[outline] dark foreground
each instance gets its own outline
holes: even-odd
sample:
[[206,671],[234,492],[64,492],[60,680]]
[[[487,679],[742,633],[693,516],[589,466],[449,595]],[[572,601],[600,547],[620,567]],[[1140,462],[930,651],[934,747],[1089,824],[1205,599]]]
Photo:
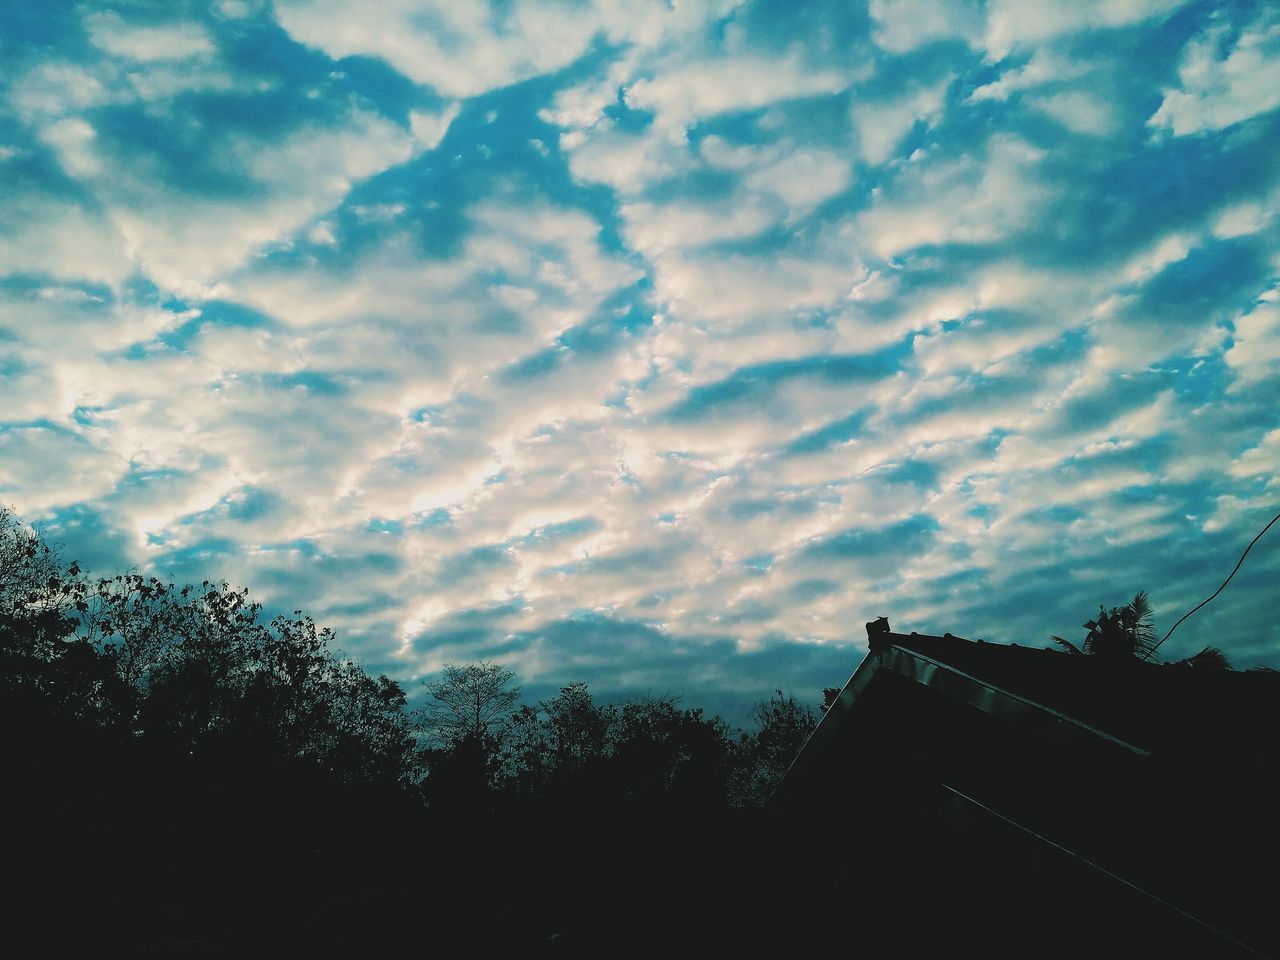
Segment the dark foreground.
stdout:
[[[188,808],[162,805],[146,813],[108,810],[105,820],[59,823],[56,808],[30,812],[26,824],[9,820],[7,943],[26,943],[35,954],[208,955],[438,953],[612,954],[616,952],[769,951],[792,957],[828,950],[872,956],[1251,956],[1172,910],[1054,850],[1009,833],[999,820],[982,827],[916,821],[907,807],[870,811],[851,801],[845,824],[783,818],[769,811],[615,811],[609,818],[578,811],[434,817],[352,789],[339,811],[318,809],[303,795],[279,796],[275,805],[244,806],[207,783]],[[205,825],[188,821],[193,811],[211,817]],[[1029,846],[1010,861],[1009,844]]]

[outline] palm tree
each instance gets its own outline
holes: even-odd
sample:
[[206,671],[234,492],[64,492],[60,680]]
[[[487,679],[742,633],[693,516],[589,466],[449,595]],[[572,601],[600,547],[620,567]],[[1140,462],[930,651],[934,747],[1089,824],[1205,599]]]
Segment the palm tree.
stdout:
[[[1107,610],[1101,606],[1098,617],[1082,625],[1089,631],[1081,647],[1055,635],[1051,639],[1068,653],[1075,655],[1090,655],[1113,662],[1148,659],[1158,645],[1147,591],[1139,591],[1130,603]],[[1231,666],[1221,650],[1211,646],[1177,663],[1205,670],[1232,670]]]
[[1139,591],[1130,603],[1107,610],[1101,606],[1097,618],[1082,625],[1089,631],[1083,643],[1083,649],[1060,637],[1051,638],[1071,654],[1087,654],[1110,660],[1145,658],[1154,648],[1156,641],[1149,600],[1146,591]]

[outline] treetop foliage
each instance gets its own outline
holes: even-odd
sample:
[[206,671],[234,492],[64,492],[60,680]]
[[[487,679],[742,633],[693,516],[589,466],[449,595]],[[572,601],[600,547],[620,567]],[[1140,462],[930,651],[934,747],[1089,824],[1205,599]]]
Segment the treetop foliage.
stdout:
[[779,693],[755,709],[756,730],[740,732],[669,695],[618,704],[598,704],[585,682],[572,682],[538,705],[523,704],[513,671],[499,663],[446,664],[439,676],[424,683],[428,702],[411,712],[403,688],[386,676],[371,677],[354,661],[334,654],[334,634],[300,611],[269,618],[247,592],[217,581],[179,585],[134,571],[95,579],[68,563],[9,511],[0,508],[0,681],[10,721],[47,729],[49,763],[66,761],[90,735],[126,769],[145,754],[162,764],[240,764],[244,771],[271,769],[341,783],[384,783],[423,796],[429,804],[484,809],[511,803],[580,803],[759,805],[765,801],[817,720],[813,710]]

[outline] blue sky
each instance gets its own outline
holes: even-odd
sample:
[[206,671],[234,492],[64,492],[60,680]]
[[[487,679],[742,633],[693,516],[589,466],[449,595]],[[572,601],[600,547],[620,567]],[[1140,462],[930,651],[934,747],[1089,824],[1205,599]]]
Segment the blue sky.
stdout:
[[[0,6],[0,498],[99,573],[131,566],[179,579],[228,578],[273,608],[303,607],[338,630],[342,648],[413,687],[448,661],[502,659],[534,694],[580,678],[607,694],[673,691],[734,716],[777,686],[808,699],[851,674],[864,647],[863,621],[887,614],[896,628],[1038,645],[1146,588],[1163,627],[1209,594],[1277,506],[1280,468],[1280,14],[1273,5],[1156,0],[814,3],[296,1],[17,3]],[[1280,664],[1276,606],[1280,548],[1264,539],[1226,592],[1169,640],[1171,657],[1218,643],[1238,665]]]

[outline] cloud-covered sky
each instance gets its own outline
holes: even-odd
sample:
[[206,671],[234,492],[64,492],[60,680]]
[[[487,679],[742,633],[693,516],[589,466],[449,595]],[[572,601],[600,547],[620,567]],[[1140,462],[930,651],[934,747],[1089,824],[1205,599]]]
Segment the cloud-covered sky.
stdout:
[[[1273,4],[1122,0],[875,0],[857,3],[251,0],[180,3],[15,1],[0,10],[0,497],[92,569],[243,582],[270,608],[302,607],[338,630],[342,648],[412,686],[448,661],[502,659],[534,693],[580,678],[604,694],[672,690],[734,716],[778,686],[811,699],[857,666],[867,620],[886,614],[896,628],[1040,645],[1145,587],[1165,628],[1217,586],[1280,500],[1280,12]],[[1239,665],[1280,664],[1280,545],[1263,539],[1225,593],[1169,640],[1171,657],[1217,643]]]

